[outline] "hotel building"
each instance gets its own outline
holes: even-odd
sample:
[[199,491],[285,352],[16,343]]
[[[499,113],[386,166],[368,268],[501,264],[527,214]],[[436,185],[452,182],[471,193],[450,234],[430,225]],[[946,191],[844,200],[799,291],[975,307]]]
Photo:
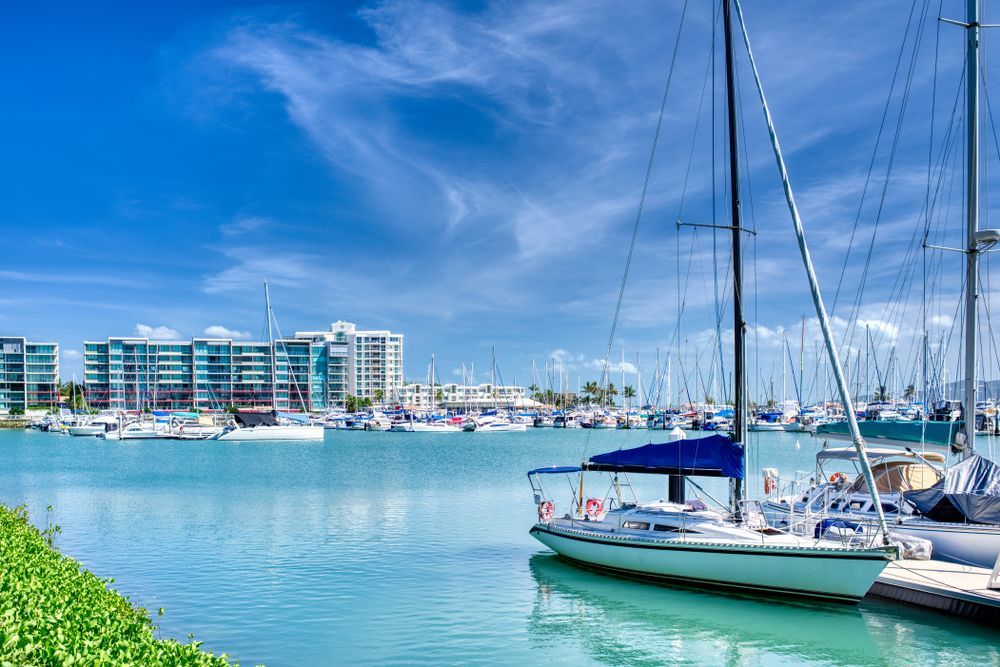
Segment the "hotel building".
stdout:
[[405,407],[417,409],[429,409],[442,404],[449,409],[462,409],[475,410],[495,407],[504,408],[519,408],[537,406],[537,402],[526,397],[525,387],[486,384],[476,385],[463,385],[449,383],[433,386],[426,384],[407,384],[400,389],[399,396],[400,403]]
[[8,412],[13,409],[29,410],[33,408],[48,408],[58,403],[59,360],[59,351],[58,344],[53,342],[32,342],[23,337],[0,337],[0,412]]
[[[387,332],[356,332],[354,324],[337,322],[329,332],[297,333],[295,337],[267,342],[246,342],[229,339],[195,338],[189,341],[156,341],[135,337],[117,337],[84,343],[84,367],[86,398],[91,407],[132,410],[153,409],[178,410],[223,410],[231,406],[239,408],[274,408],[285,411],[316,411],[344,405],[348,395],[375,398],[374,387],[395,387],[402,384],[402,335]],[[372,337],[396,343],[391,356],[375,359]],[[386,390],[384,396],[390,397],[393,392]]]
[[331,324],[329,331],[307,332],[296,332],[295,339],[310,340],[313,344],[328,346],[327,358],[337,362],[328,368],[330,388],[344,387],[344,392],[359,398],[369,398],[373,401],[395,401],[400,389],[403,385],[403,335],[384,330],[358,331],[354,323],[339,321]]

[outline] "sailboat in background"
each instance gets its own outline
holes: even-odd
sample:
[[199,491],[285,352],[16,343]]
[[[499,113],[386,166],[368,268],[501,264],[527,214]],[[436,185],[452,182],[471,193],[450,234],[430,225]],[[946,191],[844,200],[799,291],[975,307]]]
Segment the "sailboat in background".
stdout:
[[[272,328],[273,316],[270,303],[268,283],[264,281],[267,339],[270,350],[270,370],[272,398],[272,413],[242,412],[235,413],[233,421],[210,439],[230,441],[323,441],[325,427],[311,424],[307,415],[301,415],[290,413],[277,413],[277,381],[278,377],[277,354],[277,347],[274,343]],[[293,384],[298,388],[289,356],[285,348],[286,366],[285,371]]]
[[[758,505],[746,501],[744,487],[748,403],[745,388],[745,354],[746,324],[743,319],[742,246],[735,71],[733,40],[733,6],[740,24],[747,54],[762,105],[817,312],[844,402],[851,409],[844,379],[774,129],[743,22],[739,0],[722,0],[729,144],[729,186],[732,236],[734,328],[734,437],[718,435],[692,440],[680,439],[597,455],[579,465],[536,469],[529,474],[539,518],[530,531],[536,539],[568,559],[616,573],[704,585],[857,603],[897,552],[888,542],[884,518],[879,510],[880,531],[838,541],[777,530],[767,525]],[[686,476],[719,476],[731,480],[729,514],[710,510],[703,501],[685,499]],[[669,502],[627,502],[623,497],[621,476],[630,473],[668,475]],[[551,475],[579,475],[569,512],[560,518],[542,480]],[[588,472],[607,472],[613,476],[605,497],[584,498],[585,477]],[[871,469],[855,423],[855,443],[866,478],[871,481]],[[879,535],[883,545],[874,545]]]

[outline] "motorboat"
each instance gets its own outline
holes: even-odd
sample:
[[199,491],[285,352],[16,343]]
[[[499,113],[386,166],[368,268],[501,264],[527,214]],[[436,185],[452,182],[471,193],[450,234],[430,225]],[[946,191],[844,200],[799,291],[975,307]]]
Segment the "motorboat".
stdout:
[[443,420],[422,420],[418,421],[414,420],[408,421],[399,421],[392,424],[391,430],[395,432],[436,433],[458,433],[462,431],[460,427]]
[[[875,545],[870,535],[864,541],[856,536],[803,536],[769,526],[753,503],[745,503],[737,514],[713,510],[700,498],[688,500],[684,497],[685,475],[718,476],[743,479],[743,448],[721,434],[703,438],[655,444],[597,455],[581,466],[541,468],[528,472],[539,517],[529,533],[564,558],[595,568],[634,577],[787,596],[816,598],[851,603],[857,603],[897,552],[894,546]],[[621,475],[628,473],[670,475],[671,498],[667,501],[627,502],[622,496]],[[545,489],[543,478],[555,474],[580,476],[570,484],[574,494],[565,513],[559,517],[554,500]],[[602,479],[598,487],[609,490],[605,497],[584,498],[585,476],[593,472],[611,473],[610,483]]]
[[78,423],[68,428],[67,431],[71,436],[85,436],[94,437],[112,432],[117,432],[119,428],[119,416],[109,413],[101,413],[87,423]]
[[127,440],[150,439],[159,439],[168,437],[169,434],[156,428],[155,423],[137,421],[133,421],[124,425],[118,430],[107,432],[98,436],[110,440]]
[[463,425],[462,430],[467,432],[486,433],[496,433],[525,432],[528,424],[515,422],[495,416],[481,416],[467,420]]
[[233,421],[210,439],[224,441],[322,441],[324,437],[324,428],[306,423],[281,423],[272,413],[235,412],[233,416]]
[[[932,558],[965,564],[992,568],[1000,554],[1000,468],[978,456],[954,465],[945,473],[940,468],[946,460],[942,453],[931,451],[919,453],[911,449],[873,448],[868,451],[879,501],[892,533],[928,540],[932,546]],[[770,525],[782,528],[801,526],[809,532],[825,517],[841,518],[854,530],[863,531],[871,528],[875,519],[872,495],[863,476],[857,473],[859,463],[856,452],[853,448],[826,448],[817,453],[815,475],[805,490],[797,492],[794,481],[781,488],[779,475],[772,469],[765,477],[765,491],[770,492],[761,504]],[[971,503],[975,508],[967,514],[943,496],[968,496],[970,491],[960,489],[960,484],[978,490],[977,499]],[[935,493],[935,489],[944,489],[947,475],[959,478],[959,482],[946,492]],[[977,468],[969,483],[970,475],[961,472],[968,468]],[[850,474],[838,468],[854,466]],[[991,511],[986,507],[991,504],[997,509]]]

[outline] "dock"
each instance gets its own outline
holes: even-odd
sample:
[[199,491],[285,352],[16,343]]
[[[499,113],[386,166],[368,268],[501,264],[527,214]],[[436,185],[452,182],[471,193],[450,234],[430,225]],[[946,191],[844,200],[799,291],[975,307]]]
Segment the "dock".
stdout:
[[903,559],[889,564],[870,589],[868,595],[940,611],[950,614],[993,624],[1000,623],[1000,563],[992,569],[932,560],[907,560]]

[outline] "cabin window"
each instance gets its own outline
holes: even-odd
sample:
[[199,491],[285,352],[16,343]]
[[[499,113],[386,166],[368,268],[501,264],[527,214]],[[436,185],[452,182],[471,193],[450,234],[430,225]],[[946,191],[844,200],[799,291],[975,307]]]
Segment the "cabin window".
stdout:
[[640,530],[648,530],[650,526],[649,522],[627,521],[623,523],[623,528],[629,529]]
[[889,503],[882,503],[882,509],[884,513],[893,513],[897,511],[897,506],[893,504]]
[[653,530],[660,532],[671,532],[680,533],[695,534],[699,534],[699,531],[690,530],[686,530],[682,527],[660,524],[655,524]]
[[850,504],[850,510],[861,511],[867,502],[868,501],[852,501]]

